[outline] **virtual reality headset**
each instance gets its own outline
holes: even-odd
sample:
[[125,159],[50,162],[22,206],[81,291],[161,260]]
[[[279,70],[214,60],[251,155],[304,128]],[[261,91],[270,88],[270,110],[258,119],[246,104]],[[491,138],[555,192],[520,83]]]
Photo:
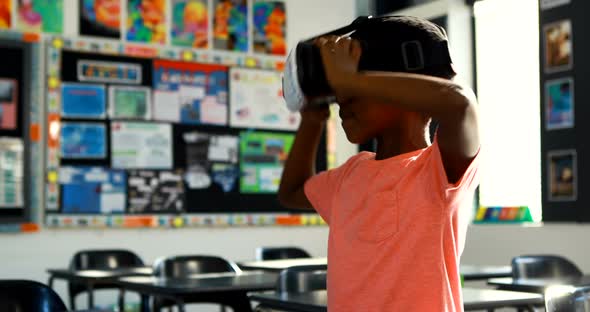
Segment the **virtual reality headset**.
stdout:
[[[372,23],[378,23],[388,18],[397,18],[391,15],[377,17],[365,16],[357,18],[349,25],[300,42],[290,51],[285,66],[283,78],[283,92],[289,111],[299,111],[307,106],[328,105],[335,102],[335,96],[327,80],[319,48],[313,43],[317,38],[332,35],[341,36],[350,35],[354,38],[354,33],[363,29]],[[450,67],[452,63],[447,40],[421,40],[417,38],[398,42],[394,40],[393,48],[389,45],[386,52],[387,56],[384,60],[382,46],[370,41],[360,40],[362,52],[359,64],[359,71],[366,70],[374,70],[396,72],[420,73],[431,68]],[[446,39],[446,34],[441,26],[437,26],[441,31]],[[380,62],[377,66],[374,62]],[[397,35],[391,34],[392,38]]]

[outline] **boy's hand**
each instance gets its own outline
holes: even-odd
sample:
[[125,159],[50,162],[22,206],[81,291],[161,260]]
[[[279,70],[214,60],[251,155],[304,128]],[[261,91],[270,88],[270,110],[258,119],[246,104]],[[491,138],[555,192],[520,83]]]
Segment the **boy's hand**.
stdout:
[[329,118],[330,114],[330,109],[326,105],[321,107],[315,107],[311,108],[309,107],[304,108],[301,112],[302,119],[302,123],[323,124]]
[[359,42],[348,37],[327,36],[316,39],[316,44],[320,49],[327,80],[338,98],[348,98],[353,95],[351,90],[354,85],[355,76],[358,74],[358,65],[362,51],[361,47]]

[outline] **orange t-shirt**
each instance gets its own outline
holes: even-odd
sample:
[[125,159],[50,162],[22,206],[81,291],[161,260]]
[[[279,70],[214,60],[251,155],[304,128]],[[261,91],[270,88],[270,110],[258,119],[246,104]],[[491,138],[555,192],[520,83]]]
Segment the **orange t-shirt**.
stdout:
[[473,193],[478,184],[477,172],[479,152],[458,183],[448,184],[436,138],[430,147],[383,160],[375,160],[375,153],[361,152],[338,168],[323,172],[309,179],[305,185],[306,196],[321,216],[330,226],[328,248],[328,308],[330,312],[349,311],[434,311],[438,312],[463,311],[459,269],[459,259],[463,250],[467,228],[471,217]]

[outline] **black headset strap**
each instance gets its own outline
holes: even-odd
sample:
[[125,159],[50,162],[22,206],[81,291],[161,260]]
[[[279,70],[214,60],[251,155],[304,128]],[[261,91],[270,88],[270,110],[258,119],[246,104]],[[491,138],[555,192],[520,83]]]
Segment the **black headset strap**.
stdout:
[[[400,67],[408,69],[418,70],[422,68],[437,66],[442,66],[452,64],[452,60],[449,49],[448,41],[446,40],[433,44],[430,48],[425,50],[418,41],[405,42],[402,46]],[[363,26],[361,25],[388,18],[397,17],[403,17],[398,15],[382,15],[377,17],[369,16],[361,16],[355,19],[351,24],[314,37],[310,39],[306,40],[306,42],[311,42],[317,38],[334,35],[338,36],[348,34],[358,29]],[[407,57],[410,57],[421,62],[421,68],[408,68],[408,61]],[[406,48],[411,45],[417,48],[415,51],[420,51],[416,53],[412,53]],[[442,33],[446,35],[446,31],[440,25],[434,24]],[[424,54],[428,51],[432,53]],[[413,45],[417,42],[417,45]]]

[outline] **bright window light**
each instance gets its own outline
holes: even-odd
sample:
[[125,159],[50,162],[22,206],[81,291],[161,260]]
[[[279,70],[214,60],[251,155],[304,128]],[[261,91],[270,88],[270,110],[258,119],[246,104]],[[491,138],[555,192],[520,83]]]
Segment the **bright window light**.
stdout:
[[541,166],[540,143],[540,98],[539,75],[539,31],[538,0],[485,0],[477,2],[475,6],[476,26],[477,87],[480,106],[481,124],[482,157],[480,193],[480,206],[528,206],[535,221],[541,221]]

